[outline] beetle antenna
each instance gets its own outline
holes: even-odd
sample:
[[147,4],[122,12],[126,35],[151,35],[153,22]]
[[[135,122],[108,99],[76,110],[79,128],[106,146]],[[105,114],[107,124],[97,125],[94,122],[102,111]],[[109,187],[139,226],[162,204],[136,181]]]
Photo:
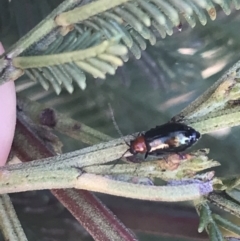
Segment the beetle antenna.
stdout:
[[114,116],[114,112],[110,103],[108,103],[109,108],[112,120],[115,128],[120,136],[123,140],[128,147],[129,145],[124,138],[124,137],[116,121]]
[[[129,148],[130,146],[124,138],[122,133],[116,121],[114,116],[114,112],[110,103],[108,103],[109,108],[112,120],[115,128],[122,139]],[[127,152],[126,150],[122,155],[111,168],[112,170],[119,162],[129,150],[128,148]]]

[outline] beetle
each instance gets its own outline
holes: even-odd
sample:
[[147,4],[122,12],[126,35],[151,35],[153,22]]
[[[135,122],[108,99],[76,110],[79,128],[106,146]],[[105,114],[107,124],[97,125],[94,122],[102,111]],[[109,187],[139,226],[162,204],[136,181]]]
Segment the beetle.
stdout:
[[191,127],[185,124],[173,122],[170,122],[165,124],[161,125],[149,130],[144,133],[140,133],[135,139],[130,141],[128,150],[131,154],[135,155],[139,153],[144,154],[146,159],[149,154],[155,155],[159,155],[171,153],[176,153],[181,152],[185,150],[195,144],[202,135],[197,131]]

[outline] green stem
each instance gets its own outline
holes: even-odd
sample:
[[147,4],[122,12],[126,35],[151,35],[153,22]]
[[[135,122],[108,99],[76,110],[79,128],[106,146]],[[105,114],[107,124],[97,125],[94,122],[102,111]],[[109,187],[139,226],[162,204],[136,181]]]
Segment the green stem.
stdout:
[[35,68],[58,65],[69,63],[76,62],[76,61],[85,60],[89,58],[95,57],[108,51],[111,47],[115,47],[119,50],[118,53],[114,53],[117,55],[123,55],[127,54],[127,50],[124,46],[120,46],[115,43],[115,46],[113,41],[103,41],[102,43],[96,46],[88,48],[89,49],[75,51],[64,53],[48,55],[38,56],[21,57],[17,57],[13,58],[12,62],[14,67],[22,69]]
[[130,1],[131,0],[99,0],[90,3],[78,8],[75,8],[74,10],[62,13],[57,16],[55,20],[57,25],[60,26],[66,26],[80,22],[81,22],[89,18],[98,14],[106,11]]
[[[117,241],[136,241],[136,239],[132,233],[117,219],[115,215],[108,210],[93,194],[85,190],[69,189],[60,189],[51,191],[58,199],[73,215],[92,236],[94,240],[99,241],[103,240],[108,241],[116,240]],[[16,133],[14,140],[13,147],[15,152],[20,159],[26,161],[31,161],[34,159],[38,159],[56,155],[56,153],[40,140],[36,134],[32,131],[28,121],[24,117],[17,120]],[[44,183],[46,184],[45,172],[41,173],[45,179]],[[73,168],[73,176],[75,177],[76,168]],[[55,180],[53,176],[52,180]]]
[[240,125],[240,107],[238,106],[237,106],[223,111],[219,111],[207,114],[203,116],[184,120],[184,123],[191,126],[197,130],[202,134],[208,133],[211,132],[227,127],[231,127]]
[[210,193],[207,198],[210,202],[228,212],[229,212],[238,217],[240,217],[240,206],[236,203],[221,196],[221,194],[214,193]]
[[15,166],[15,169],[6,167],[1,168],[2,177],[0,181],[0,193],[12,193],[33,190],[69,188],[83,189],[86,190],[130,198],[157,201],[163,201],[174,202],[190,200],[194,200],[211,191],[212,185],[210,182],[202,183],[196,183],[184,184],[176,186],[151,186],[128,183],[117,181],[97,175],[85,173],[82,174],[80,169],[74,167],[70,168],[58,169],[53,170],[47,166],[26,168],[25,164]]
[[198,199],[194,200],[194,204],[197,212],[200,218],[199,226],[198,231],[200,232],[204,231],[203,230],[204,227],[205,229],[209,235],[210,241],[224,241],[224,240],[223,236],[216,223],[212,216],[212,213],[209,207],[209,206],[204,198],[200,198],[202,199]]
[[50,14],[43,20],[33,29],[25,35],[15,44],[6,52],[6,54],[9,58],[13,58],[17,56],[32,45],[36,43],[41,40],[45,36],[56,28],[57,26],[54,20],[57,15],[70,9],[71,9],[79,4],[82,0],[66,0],[61,4]]
[[240,229],[239,225],[236,225],[229,221],[223,218],[219,215],[215,214],[213,214],[213,217],[217,224],[223,228],[229,231],[234,233],[235,234],[240,235]]
[[[84,189],[107,194],[137,199],[147,200],[152,201],[156,201],[177,202],[182,201],[193,200],[201,197],[203,194],[201,190],[201,185],[195,183],[175,186],[150,186],[137,184],[127,183],[119,181],[112,180],[104,177],[91,174],[82,174],[76,183],[75,189],[76,188]],[[206,183],[207,187],[210,183]]]
[[18,241],[27,241],[27,239],[23,230],[20,223],[13,206],[9,197],[7,194],[2,194],[4,195],[0,195],[0,227],[5,239],[5,240]]
[[154,161],[143,162],[136,164],[119,164],[113,167],[112,165],[98,165],[86,167],[82,169],[88,173],[91,173],[103,175],[117,175],[121,174],[135,176],[145,177],[160,178],[165,181],[181,179],[187,178],[191,178],[197,172],[213,167],[220,165],[218,162],[210,160],[204,155],[195,156],[195,153],[190,153],[184,160],[181,156],[177,155],[171,155],[165,158]]

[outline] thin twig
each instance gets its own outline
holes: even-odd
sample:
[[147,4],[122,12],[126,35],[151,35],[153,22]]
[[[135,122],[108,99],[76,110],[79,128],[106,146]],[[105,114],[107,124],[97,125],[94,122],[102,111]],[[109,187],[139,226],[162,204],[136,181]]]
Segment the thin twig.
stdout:
[[227,230],[234,233],[235,234],[240,235],[240,229],[239,225],[234,224],[231,222],[225,219],[219,215],[215,214],[212,215],[216,223],[220,226],[226,230]]
[[17,216],[13,206],[9,197],[7,194],[2,194],[4,195],[0,195],[0,227],[5,239],[5,240],[18,241],[27,241],[27,237],[26,237],[21,225],[21,224]]
[[41,125],[46,126],[55,130],[61,133],[71,137],[77,140],[90,145],[98,144],[98,143],[106,141],[110,141],[112,138],[87,126],[86,125],[71,118],[70,117],[44,105],[34,101],[30,101],[30,100],[24,97],[18,95],[17,98],[18,109],[23,112],[32,119],[34,123]]
[[214,240],[220,241],[224,241],[224,238],[218,226],[213,218],[212,213],[210,209],[208,204],[204,198],[200,198],[202,199],[198,199],[194,200],[194,204],[197,212],[200,218],[199,226],[198,231],[201,232],[205,229],[209,235],[210,241],[216,241]]
[[220,208],[221,208],[226,211],[231,213],[237,217],[240,217],[240,205],[232,201],[225,198],[220,194],[218,194],[214,192],[215,193],[210,193],[207,197],[209,201]]
[[127,2],[131,0],[100,0],[88,4],[79,8],[75,8],[74,10],[67,12],[62,13],[57,16],[55,20],[56,24],[59,26],[68,26],[68,25],[80,22],[100,13],[108,10]]
[[202,134],[208,133],[214,131],[227,127],[232,127],[240,125],[240,106],[235,106],[231,108],[229,108],[226,110],[220,110],[207,114],[203,116],[184,120],[184,123],[191,126],[197,130]]
[[[238,80],[240,61],[239,61],[231,67],[224,75],[209,88],[199,97],[184,109],[177,115],[172,120],[178,121],[182,121],[188,124],[192,123],[196,123],[196,126],[202,129],[203,133],[207,132],[212,128],[216,129],[228,126],[229,127],[240,124],[238,111],[240,111],[238,98],[240,98],[240,86]],[[206,124],[212,127],[202,127]]]
[[[127,49],[125,46],[116,44],[117,43],[112,40],[108,41],[104,41],[100,44],[83,50],[80,50],[63,53],[49,55],[37,56],[17,57],[13,58],[12,63],[14,67],[22,69],[36,68],[43,67],[48,67],[58,65],[75,62],[88,59],[89,58],[96,57],[99,55],[103,54],[109,50],[110,48],[114,48],[116,49],[115,54],[120,56],[123,55],[127,54]],[[123,61],[122,63],[120,58],[121,65],[123,65]]]
[[33,29],[26,34],[7,51],[6,50],[6,55],[10,58],[16,57],[17,56],[32,45],[36,43],[49,33],[54,30],[57,26],[54,20],[56,16],[63,12],[64,12],[73,8],[79,4],[83,0],[66,0],[61,4],[53,11]]
[[190,178],[198,172],[220,165],[218,162],[207,159],[206,153],[201,154],[201,150],[199,151],[184,155],[184,158],[176,154],[170,155],[164,158],[153,161],[144,162],[137,164],[118,164],[113,169],[111,165],[98,165],[81,168],[84,172],[103,175],[117,175],[122,174],[127,175],[131,175],[143,177],[147,177],[160,178],[165,181],[181,179]]

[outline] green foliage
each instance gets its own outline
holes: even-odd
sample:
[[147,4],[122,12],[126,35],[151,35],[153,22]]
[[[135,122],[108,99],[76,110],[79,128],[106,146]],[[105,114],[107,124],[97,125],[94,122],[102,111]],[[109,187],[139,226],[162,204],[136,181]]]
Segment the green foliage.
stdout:
[[[46,55],[70,52],[87,49],[98,44],[104,39],[110,39],[116,36],[121,36],[121,42],[126,46],[136,59],[140,59],[142,50],[145,50],[147,45],[146,40],[152,45],[156,44],[159,35],[164,38],[168,35],[172,35],[175,27],[180,30],[185,21],[193,28],[196,24],[196,17],[203,26],[207,23],[206,12],[213,21],[216,17],[216,11],[214,2],[221,6],[226,14],[230,14],[231,10],[231,6],[230,1],[215,1],[205,0],[201,1],[151,0],[147,1],[139,0],[133,1],[123,0],[115,1],[102,0],[101,1],[88,3],[79,6],[78,2],[74,5],[64,5],[64,3],[56,10],[44,21],[31,32],[32,44],[28,44],[20,56],[25,56]],[[65,65],[59,64],[53,67],[46,66],[43,68],[31,68],[25,72],[33,81],[39,81],[46,90],[52,85],[58,95],[63,85],[68,92],[72,93],[73,89],[72,80],[76,81],[81,89],[85,89],[86,85],[86,79],[85,72],[88,72],[95,77],[105,78],[105,73],[115,74],[115,71],[111,68],[116,68],[109,59],[99,58],[86,61],[80,65],[71,61]],[[64,21],[64,27],[56,28],[52,22],[57,14],[56,23],[61,25],[61,21]],[[6,81],[6,78],[11,79],[11,74],[7,69],[2,77],[2,81]],[[237,10],[239,6],[238,1],[232,1]],[[126,62],[129,58],[125,55],[121,58]],[[23,41],[30,42],[27,35]],[[38,35],[34,41],[34,33],[40,33]],[[45,27],[50,20],[49,27]],[[65,10],[71,10],[62,14]],[[12,49],[10,53],[15,51]]]

